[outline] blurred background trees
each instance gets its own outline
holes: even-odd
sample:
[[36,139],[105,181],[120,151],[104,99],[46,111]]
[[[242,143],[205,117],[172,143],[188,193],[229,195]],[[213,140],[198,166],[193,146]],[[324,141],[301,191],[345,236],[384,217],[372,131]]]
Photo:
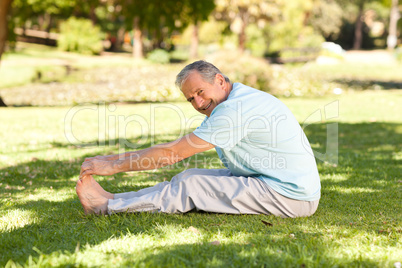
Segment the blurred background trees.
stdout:
[[8,47],[12,48],[16,38],[30,37],[29,31],[40,31],[45,44],[53,44],[51,39],[57,39],[60,48],[64,50],[98,54],[103,50],[118,51],[131,50],[135,58],[143,58],[145,54],[157,49],[171,52],[180,48],[187,53],[187,58],[198,58],[199,52],[204,53],[212,50],[217,47],[237,47],[241,52],[248,51],[257,56],[271,55],[288,48],[319,47],[324,40],[340,44],[345,49],[361,49],[386,48],[392,48],[401,43],[400,36],[402,25],[398,22],[401,7],[398,0],[297,0],[290,1],[278,0],[149,0],[28,0],[1,0],[0,16],[2,20],[0,30],[0,53],[2,52],[8,27]]
[[[324,95],[342,87],[351,88],[400,88],[400,65],[376,66],[369,70],[353,65],[348,67],[347,62],[351,54],[361,55],[360,51],[345,54],[345,50],[358,49],[372,50],[382,62],[402,62],[401,32],[402,22],[399,18],[402,7],[397,0],[202,0],[0,0],[0,58],[3,51],[8,50],[0,73],[0,94],[8,105],[68,105],[90,101],[111,101],[178,101],[182,96],[173,83],[176,74],[188,60],[202,58],[216,64],[232,79],[279,96],[291,96]],[[347,80],[340,80],[338,76],[340,72],[347,75]],[[350,77],[357,68],[361,72],[354,75],[355,81]],[[272,65],[272,63],[293,63],[290,65]],[[384,77],[393,81],[384,83]],[[365,81],[361,83],[361,76],[365,76]],[[310,62],[306,65],[292,64]],[[381,69],[381,75],[376,74]]]

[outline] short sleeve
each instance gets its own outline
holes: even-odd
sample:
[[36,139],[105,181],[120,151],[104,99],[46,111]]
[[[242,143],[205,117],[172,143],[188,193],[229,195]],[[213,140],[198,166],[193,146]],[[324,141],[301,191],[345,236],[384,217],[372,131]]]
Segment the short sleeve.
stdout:
[[242,130],[241,121],[241,115],[234,109],[230,107],[220,104],[214,110],[210,117],[205,119],[201,124],[193,133],[198,137],[218,147],[222,148],[226,150],[230,150],[239,143],[239,142],[243,137],[244,134]]

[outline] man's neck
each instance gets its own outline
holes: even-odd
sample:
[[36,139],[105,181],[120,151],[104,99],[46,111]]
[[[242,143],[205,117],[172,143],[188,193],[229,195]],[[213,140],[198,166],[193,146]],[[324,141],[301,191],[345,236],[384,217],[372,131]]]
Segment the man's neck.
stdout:
[[227,88],[226,99],[224,100],[227,100],[228,96],[229,98],[230,92],[231,92],[233,88],[233,84],[230,82],[226,82]]

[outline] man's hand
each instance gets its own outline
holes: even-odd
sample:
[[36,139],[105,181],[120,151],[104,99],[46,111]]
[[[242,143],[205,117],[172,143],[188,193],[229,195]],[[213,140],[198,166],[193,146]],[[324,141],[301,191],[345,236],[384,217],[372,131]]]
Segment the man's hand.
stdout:
[[109,161],[98,159],[95,157],[90,159],[86,159],[83,163],[81,167],[80,175],[79,177],[81,178],[87,175],[104,175],[102,176],[112,175],[119,172],[115,170],[114,165],[115,161]]

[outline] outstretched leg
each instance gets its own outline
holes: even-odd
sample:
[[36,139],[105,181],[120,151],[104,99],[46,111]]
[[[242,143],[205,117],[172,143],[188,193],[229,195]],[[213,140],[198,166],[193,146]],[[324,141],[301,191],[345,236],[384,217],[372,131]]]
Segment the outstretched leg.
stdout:
[[76,191],[82,205],[84,209],[85,214],[107,214],[107,209],[108,199],[113,199],[113,194],[107,192],[95,181],[91,175],[90,175],[78,180],[76,187]]
[[302,217],[312,215],[318,207],[318,201],[306,201],[294,200],[280,195],[270,188],[257,178],[251,177],[233,176],[228,169],[215,170],[201,169],[189,169],[175,176],[170,183],[163,184],[154,191],[130,198],[124,199],[117,193],[114,200],[108,200],[108,213],[150,211],[155,211],[169,213],[183,213],[195,209],[209,212],[235,214],[271,214],[283,217]]

